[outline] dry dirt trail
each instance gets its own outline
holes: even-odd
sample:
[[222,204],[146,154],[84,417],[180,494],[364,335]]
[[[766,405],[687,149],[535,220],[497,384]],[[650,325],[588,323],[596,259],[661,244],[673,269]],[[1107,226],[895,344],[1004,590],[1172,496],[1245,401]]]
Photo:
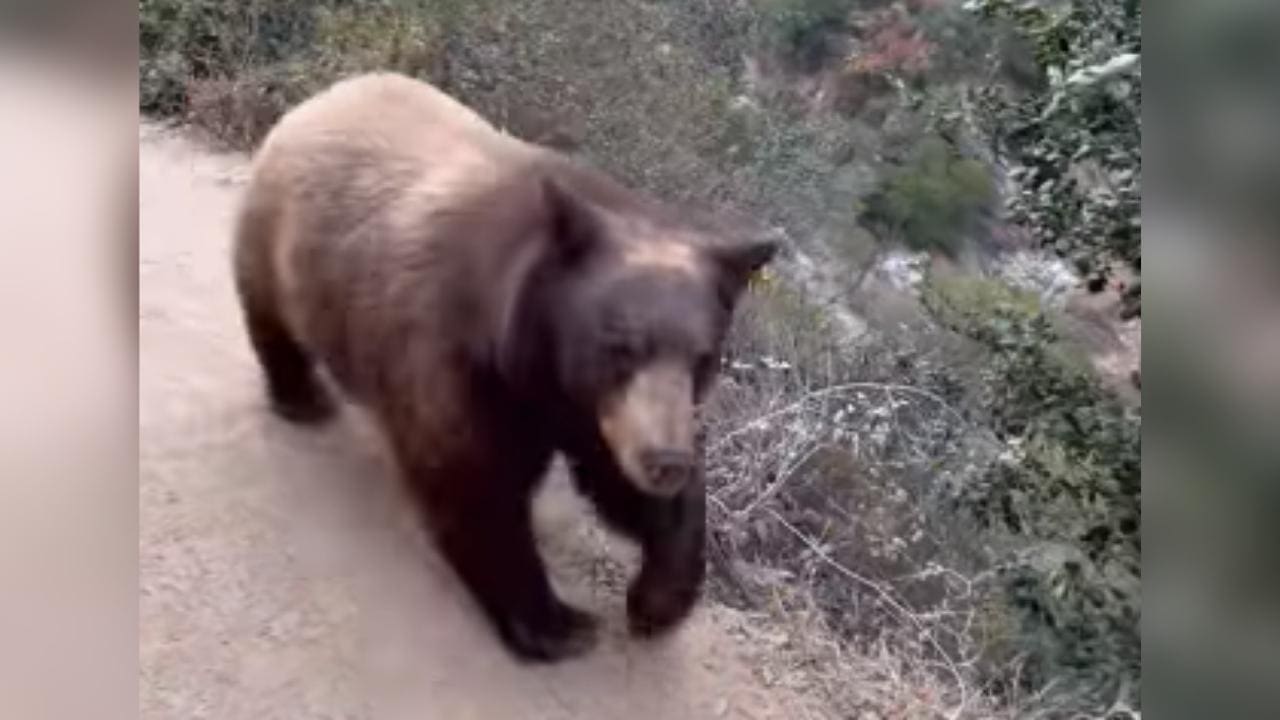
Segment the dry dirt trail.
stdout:
[[244,156],[212,154],[178,132],[145,124],[140,131],[141,252],[140,518],[141,717],[148,720],[295,720],[303,718],[605,720],[804,717],[798,704],[757,684],[721,613],[702,607],[684,630],[664,643],[643,645],[624,639],[620,575],[601,560],[603,537],[557,479],[542,498],[538,515],[564,594],[602,615],[607,625],[601,645],[587,657],[556,666],[528,667],[509,660],[418,528],[376,437],[353,411],[321,431],[293,428],[265,412],[255,365],[243,336],[229,274],[228,249],[233,212],[247,172]]

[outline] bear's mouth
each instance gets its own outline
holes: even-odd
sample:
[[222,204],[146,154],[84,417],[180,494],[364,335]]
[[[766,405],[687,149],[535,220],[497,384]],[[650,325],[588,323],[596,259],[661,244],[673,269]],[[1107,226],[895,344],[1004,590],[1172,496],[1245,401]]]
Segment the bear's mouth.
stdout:
[[655,362],[636,371],[624,385],[601,404],[599,415],[600,431],[617,464],[630,482],[641,492],[667,498],[679,493],[695,473],[693,380],[690,371],[679,362],[667,360]]

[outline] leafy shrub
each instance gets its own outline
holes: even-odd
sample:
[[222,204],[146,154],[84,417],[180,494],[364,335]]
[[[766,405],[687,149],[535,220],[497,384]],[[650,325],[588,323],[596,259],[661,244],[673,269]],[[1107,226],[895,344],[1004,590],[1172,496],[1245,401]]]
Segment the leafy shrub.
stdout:
[[858,49],[848,61],[853,71],[861,73],[885,73],[907,76],[918,76],[929,69],[931,57],[937,46],[927,38],[923,29],[915,17],[907,12],[906,6],[895,5],[871,13],[863,24],[861,41]]
[[745,17],[737,1],[709,0],[695,4],[589,0],[484,2],[393,0],[358,3],[342,0],[220,3],[209,0],[145,0],[141,20],[144,113],[188,118],[235,147],[251,148],[272,120],[294,103],[342,75],[375,68],[398,70],[434,82],[513,134],[570,147],[630,183],[677,200],[734,207],[806,237],[835,214],[854,216],[849,202],[831,190],[829,179],[851,142],[847,125],[829,118],[796,117],[789,109],[758,104],[732,92],[743,55],[754,50],[756,17]]
[[314,28],[313,6],[323,5],[302,0],[274,0],[260,3],[226,2],[219,0],[139,0],[141,71],[141,104],[144,111],[164,113],[178,112],[185,109],[187,87],[192,80],[234,78],[247,69],[278,63],[310,46]]
[[1136,704],[1141,675],[1140,610],[1141,509],[1140,420],[1062,351],[1050,320],[1018,293],[969,284],[930,283],[923,299],[937,317],[990,350],[991,364],[984,370],[981,392],[992,426],[1006,450],[989,470],[961,490],[960,503],[999,536],[1006,537],[1000,575],[1009,601],[1022,620],[1019,642],[1028,659],[1024,682],[1039,687],[1052,680],[1101,706],[1123,691],[1125,700]]
[[353,3],[348,0],[276,0],[254,3],[213,0],[140,0],[140,103],[143,111],[160,115],[182,115],[212,132],[215,137],[235,147],[252,147],[285,110],[338,78],[359,71],[385,69],[423,75],[432,65],[439,50],[444,3],[431,14],[410,3],[389,1]]
[[330,74],[341,75],[380,69],[395,70],[413,76],[428,75],[443,46],[443,18],[419,14],[393,4],[375,4],[370,7],[340,6],[332,7],[318,6],[315,11],[314,47],[311,52],[319,65],[327,67]]
[[[980,117],[997,144],[1008,149],[1018,191],[1010,203],[1013,219],[1027,227],[1042,245],[1072,261],[1093,286],[1103,285],[1115,262],[1141,273],[1141,70],[1141,3],[1106,0],[1079,0],[1070,4],[1065,12],[1054,12],[1035,3],[1006,0],[978,0],[973,4],[985,17],[1010,19],[1034,45],[1036,60],[1051,82],[1042,91],[1023,96],[1009,93],[999,86],[985,86],[979,94]],[[1140,308],[1140,284],[1131,293],[1135,314]]]
[[925,300],[932,313],[945,324],[952,327],[967,327],[974,326],[1001,313],[1009,313],[1019,318],[1030,319],[1040,312],[1040,300],[1034,293],[1013,287],[997,280],[968,276],[934,276],[930,277],[926,289]]
[[985,169],[977,161],[962,157],[945,141],[937,137],[929,137],[922,141],[914,158],[906,165],[890,172],[881,189],[868,202],[867,219],[884,233],[888,241],[899,240],[914,250],[939,252],[948,256],[958,255],[965,233],[984,210],[990,208],[995,199],[994,186]]
[[[963,447],[972,440],[958,404],[964,388],[952,383],[947,367],[954,359],[944,337],[858,347],[842,341],[825,310],[804,293],[767,278],[743,297],[729,346],[722,386],[703,411],[708,431],[708,546],[712,594],[733,606],[784,618],[790,627],[785,650],[771,645],[771,655],[800,654],[796,664],[819,668],[830,681],[810,690],[830,701],[836,716],[996,718],[984,694],[966,691],[986,684],[988,632],[1007,618],[984,608],[986,588],[980,578],[985,562],[972,523],[952,510],[936,476],[966,471],[972,460]],[[870,647],[877,656],[870,672],[849,661]],[[930,692],[906,690],[926,686]]]
[[852,8],[859,3],[854,0],[757,0],[756,5],[767,34],[782,55],[809,69],[814,69],[827,55],[827,41],[831,32],[843,26]]

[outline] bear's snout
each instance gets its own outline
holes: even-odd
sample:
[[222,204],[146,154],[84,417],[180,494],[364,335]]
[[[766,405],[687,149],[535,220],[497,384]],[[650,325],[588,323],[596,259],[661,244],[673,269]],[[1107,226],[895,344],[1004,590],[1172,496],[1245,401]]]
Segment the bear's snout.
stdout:
[[641,452],[640,463],[649,485],[655,492],[666,495],[678,493],[688,482],[695,472],[695,458],[691,452],[682,450],[662,449],[649,449]]
[[691,376],[687,368],[676,362],[667,361],[654,364],[635,373],[628,383],[604,403],[599,421],[602,435],[620,469],[637,488],[644,492],[661,496],[670,496],[680,491],[695,473],[694,436],[694,412]]

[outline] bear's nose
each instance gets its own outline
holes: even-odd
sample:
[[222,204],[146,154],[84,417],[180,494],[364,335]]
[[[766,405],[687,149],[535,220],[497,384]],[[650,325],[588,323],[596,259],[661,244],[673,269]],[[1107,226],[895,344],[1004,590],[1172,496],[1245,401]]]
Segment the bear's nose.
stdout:
[[651,449],[642,453],[641,462],[650,486],[659,493],[675,493],[687,483],[694,471],[694,459],[692,454],[686,451],[665,449]]

